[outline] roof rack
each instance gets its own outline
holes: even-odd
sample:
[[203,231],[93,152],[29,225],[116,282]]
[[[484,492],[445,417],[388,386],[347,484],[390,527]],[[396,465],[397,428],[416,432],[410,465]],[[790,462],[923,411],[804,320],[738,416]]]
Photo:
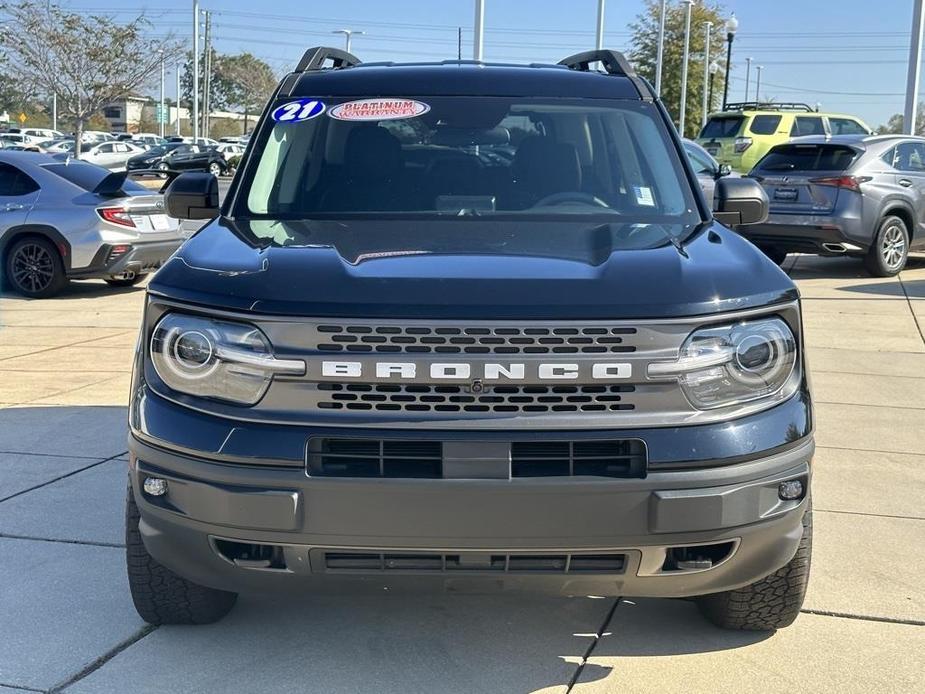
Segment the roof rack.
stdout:
[[645,81],[638,76],[624,55],[618,51],[601,49],[574,54],[563,59],[557,63],[570,69],[588,72],[592,63],[600,62],[608,75],[624,76],[631,80],[642,98],[648,100],[654,100],[655,96],[653,91]]
[[807,104],[796,102],[767,102],[749,101],[743,102],[727,103],[724,110],[731,111],[759,110],[772,111],[796,111],[813,113],[817,111]]
[[[336,69],[355,66],[361,63],[359,58],[343,50],[329,47],[312,47],[305,51],[295,70],[296,73],[325,69],[327,67]],[[329,67],[324,64],[330,62]]]

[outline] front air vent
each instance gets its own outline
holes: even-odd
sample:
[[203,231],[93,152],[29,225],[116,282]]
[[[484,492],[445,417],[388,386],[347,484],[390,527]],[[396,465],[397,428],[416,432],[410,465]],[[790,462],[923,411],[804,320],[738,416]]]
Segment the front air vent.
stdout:
[[627,557],[621,553],[570,554],[566,553],[551,554],[541,553],[524,554],[411,552],[389,553],[334,551],[325,551],[323,559],[325,570],[332,573],[366,573],[389,572],[424,573],[498,573],[581,574],[618,574],[624,572]]
[[515,442],[511,444],[511,477],[590,476],[625,478],[641,478],[646,476],[647,459],[645,445],[640,439],[617,439],[613,440],[569,441],[537,441]]
[[438,441],[416,440],[393,440],[350,438],[324,438],[316,437],[309,440],[308,459],[308,471],[311,476],[328,477],[438,478],[442,478],[442,443]]

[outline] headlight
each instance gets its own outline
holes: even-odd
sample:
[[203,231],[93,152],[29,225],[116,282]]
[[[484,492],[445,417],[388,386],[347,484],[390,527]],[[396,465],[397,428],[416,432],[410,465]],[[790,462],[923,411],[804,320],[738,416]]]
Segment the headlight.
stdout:
[[256,404],[264,394],[275,374],[301,375],[305,373],[305,362],[298,360],[284,360],[275,358],[268,340],[256,327],[177,313],[170,313],[163,317],[155,328],[150,345],[151,358],[157,374],[168,387],[182,393],[248,405]]
[[775,318],[752,321],[694,331],[686,340],[677,361],[649,364],[648,377],[655,379],[677,379],[690,403],[697,408],[703,410],[744,403],[783,394],[789,396],[784,390],[797,365],[797,346],[793,333],[783,320]]

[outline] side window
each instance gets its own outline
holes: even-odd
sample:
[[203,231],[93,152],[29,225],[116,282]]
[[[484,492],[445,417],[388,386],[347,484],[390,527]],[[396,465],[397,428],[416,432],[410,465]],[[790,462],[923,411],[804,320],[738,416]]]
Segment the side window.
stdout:
[[896,156],[894,166],[901,171],[914,172],[920,173],[925,171],[925,144],[912,142],[899,144],[896,149]]
[[685,147],[685,150],[692,164],[694,169],[697,174],[710,174],[715,173],[711,162],[707,161],[698,151],[692,148]]
[[790,133],[791,137],[796,137],[808,135],[820,135],[825,134],[822,118],[817,116],[796,116]]
[[18,196],[30,194],[40,189],[38,184],[30,177],[15,167],[4,163],[0,163],[0,196]]
[[761,135],[770,135],[775,133],[781,121],[781,115],[757,115],[752,120],[749,129],[751,133]]
[[848,118],[838,118],[830,117],[829,122],[832,135],[850,135],[857,134],[864,135],[868,133],[867,129],[861,125],[858,121]]
[[897,149],[894,147],[885,152],[880,158],[887,165],[894,168],[896,167],[896,155]]
[[104,144],[99,147],[98,151],[101,153],[112,153],[113,151],[114,145],[110,144]]

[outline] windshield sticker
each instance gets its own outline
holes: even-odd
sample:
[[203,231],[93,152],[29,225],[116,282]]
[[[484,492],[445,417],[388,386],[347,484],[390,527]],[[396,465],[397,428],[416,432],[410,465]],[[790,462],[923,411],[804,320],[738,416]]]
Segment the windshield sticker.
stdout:
[[371,121],[394,120],[412,118],[427,113],[430,109],[429,105],[415,100],[407,99],[373,98],[342,103],[331,108],[328,115],[336,120],[355,121]]
[[654,206],[655,204],[651,189],[651,188],[643,186],[633,186],[634,194],[635,192],[636,203],[641,206]]
[[301,99],[296,101],[292,101],[282,105],[273,110],[271,116],[274,121],[282,123],[295,122],[302,122],[316,117],[320,115],[325,111],[325,104],[315,99]]

